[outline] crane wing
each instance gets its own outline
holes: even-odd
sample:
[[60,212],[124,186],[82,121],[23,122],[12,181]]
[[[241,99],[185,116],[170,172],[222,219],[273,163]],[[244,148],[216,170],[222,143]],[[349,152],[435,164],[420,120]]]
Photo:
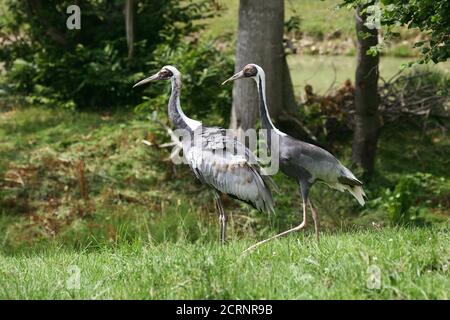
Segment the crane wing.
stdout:
[[239,199],[252,205],[260,211],[274,212],[271,190],[270,187],[269,177],[261,175],[261,169],[256,162],[256,157],[243,145],[239,142],[225,135],[222,129],[209,128],[203,132],[202,143],[197,145],[185,146],[185,155],[191,168],[199,180],[222,192]]
[[282,155],[284,167],[288,166],[292,172],[298,173],[311,182],[318,180],[323,182],[331,187],[340,191],[349,191],[357,200],[362,206],[365,203],[364,198],[366,196],[362,187],[362,182],[355,177],[352,172],[340,163],[340,161],[327,151],[317,146],[304,142],[296,140],[290,137],[286,137],[283,142],[284,151]]

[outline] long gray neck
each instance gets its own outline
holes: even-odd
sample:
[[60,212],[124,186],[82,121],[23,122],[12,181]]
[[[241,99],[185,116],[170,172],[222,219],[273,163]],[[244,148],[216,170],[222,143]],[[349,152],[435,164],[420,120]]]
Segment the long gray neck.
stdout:
[[175,74],[171,79],[171,84],[172,88],[168,106],[168,114],[170,119],[174,126],[178,129],[187,129],[192,130],[190,121],[197,122],[193,120],[188,118],[183,112],[181,108],[180,102],[181,80],[179,74]]

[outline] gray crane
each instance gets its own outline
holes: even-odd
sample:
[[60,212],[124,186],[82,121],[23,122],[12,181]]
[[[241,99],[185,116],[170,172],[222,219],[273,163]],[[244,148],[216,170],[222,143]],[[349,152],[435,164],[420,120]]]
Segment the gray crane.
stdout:
[[213,189],[221,229],[220,234],[221,243],[225,243],[227,217],[221,200],[220,193],[224,193],[251,205],[260,211],[274,212],[274,206],[270,187],[276,187],[270,177],[262,174],[262,168],[258,165],[256,156],[251,151],[238,141],[227,135],[226,130],[218,127],[206,127],[200,122],[187,117],[182,110],[180,103],[181,79],[181,73],[173,66],[164,66],[159,72],[135,84],[134,87],[158,80],[170,80],[172,88],[168,106],[168,115],[175,128],[184,132],[182,142],[183,154],[195,176],[203,183]]
[[[258,243],[247,249],[247,251],[263,243],[291,232],[303,229],[306,225],[307,203],[311,210],[315,228],[317,239],[319,239],[319,226],[317,213],[308,197],[310,188],[316,181],[322,181],[330,187],[342,191],[348,190],[356,199],[360,205],[364,205],[364,200],[365,194],[360,181],[329,152],[319,147],[296,139],[282,132],[275,127],[271,121],[266,102],[265,81],[265,72],[261,67],[255,64],[248,64],[239,72],[224,82],[223,84],[234,80],[246,78],[254,79],[257,85],[259,100],[259,107],[262,127],[270,132],[267,136],[271,137],[270,133],[275,132],[278,139],[276,139],[279,144],[279,162],[281,171],[285,174],[297,180],[299,185],[303,208],[303,221],[297,226]],[[267,141],[268,148],[270,148],[272,142],[269,137]]]

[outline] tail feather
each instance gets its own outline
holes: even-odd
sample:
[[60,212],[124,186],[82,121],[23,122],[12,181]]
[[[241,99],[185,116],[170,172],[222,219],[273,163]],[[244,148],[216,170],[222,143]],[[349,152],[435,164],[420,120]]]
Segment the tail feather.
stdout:
[[357,179],[354,175],[349,169],[342,165],[341,166],[341,170],[340,175],[337,179],[338,181],[333,187],[341,191],[347,190],[353,195],[362,207],[365,203],[364,197],[367,197],[362,187],[362,182]]
[[278,194],[280,193],[280,190],[278,186],[275,182],[270,176],[263,174],[261,176],[267,186],[273,191]]
[[353,186],[340,183],[337,183],[333,184],[327,184],[331,187],[342,192],[346,191],[350,192],[362,207],[365,203],[364,197],[366,197],[366,195],[362,187],[360,186]]
[[366,195],[362,187],[360,186],[345,186],[345,189],[351,193],[357,200],[360,205],[363,206],[364,206],[365,202],[364,197],[366,197]]

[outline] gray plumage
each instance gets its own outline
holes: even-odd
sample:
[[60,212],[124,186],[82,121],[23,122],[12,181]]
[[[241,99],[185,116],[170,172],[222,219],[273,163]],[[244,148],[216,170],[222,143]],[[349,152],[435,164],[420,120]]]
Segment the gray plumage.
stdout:
[[[259,243],[249,248],[249,249],[279,236],[304,228],[306,224],[306,206],[308,203],[312,211],[317,237],[319,234],[319,228],[317,218],[317,214],[308,197],[310,188],[315,182],[320,181],[325,183],[331,187],[340,191],[349,191],[357,200],[362,206],[365,203],[364,198],[365,194],[360,181],[329,152],[319,147],[296,139],[282,132],[275,127],[271,121],[266,102],[265,87],[265,75],[264,71],[260,66],[253,64],[248,64],[239,72],[223,83],[243,78],[250,78],[255,80],[257,86],[259,98],[259,105],[262,127],[268,131],[267,138],[267,145],[270,150],[273,143],[278,143],[278,148],[273,148],[279,151],[279,163],[281,171],[287,175],[294,178],[298,181],[303,202],[303,222],[298,226]],[[274,132],[276,140],[271,139]]]
[[279,136],[280,150],[280,170],[287,175],[302,181],[306,193],[315,181],[323,182],[331,187],[340,191],[349,191],[357,200],[363,206],[365,202],[363,196],[365,195],[360,181],[328,151],[314,145],[298,140],[287,135]]
[[254,155],[242,144],[234,139],[226,135],[226,130],[219,128],[202,126],[196,129],[197,133],[202,136],[202,144],[197,146],[192,143],[187,143],[183,144],[183,150],[189,165],[198,179],[216,190],[248,203],[260,211],[274,212],[272,195],[269,187],[272,183],[270,177],[263,175]]
[[250,204],[260,211],[274,212],[274,206],[270,187],[273,183],[270,177],[263,175],[262,170],[257,163],[255,155],[242,144],[231,137],[227,136],[225,130],[217,127],[205,127],[198,121],[188,118],[183,112],[180,104],[181,74],[174,66],[165,66],[155,75],[139,82],[135,86],[143,84],[153,80],[171,80],[172,90],[168,106],[168,112],[170,120],[177,129],[184,129],[184,134],[189,137],[183,137],[182,144],[184,156],[195,175],[201,182],[212,188],[215,192],[215,197],[221,225],[221,241],[225,241],[226,217],[219,193],[224,193]]

